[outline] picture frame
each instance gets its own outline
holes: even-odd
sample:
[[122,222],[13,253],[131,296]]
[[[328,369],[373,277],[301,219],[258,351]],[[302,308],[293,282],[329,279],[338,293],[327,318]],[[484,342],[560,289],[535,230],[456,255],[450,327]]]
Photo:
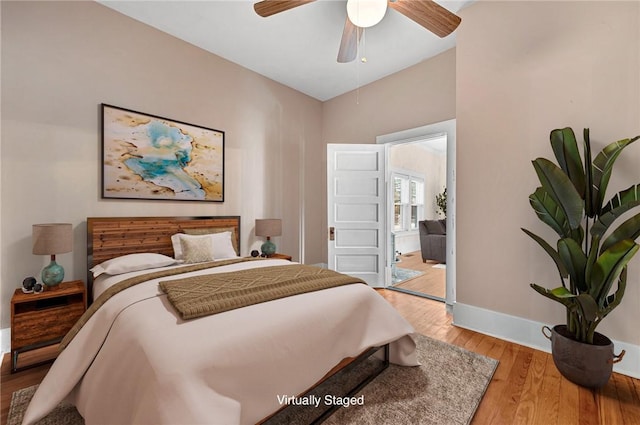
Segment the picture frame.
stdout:
[[150,114],[102,103],[101,107],[102,123],[102,198],[220,202],[224,202],[224,179],[225,133],[222,131]]

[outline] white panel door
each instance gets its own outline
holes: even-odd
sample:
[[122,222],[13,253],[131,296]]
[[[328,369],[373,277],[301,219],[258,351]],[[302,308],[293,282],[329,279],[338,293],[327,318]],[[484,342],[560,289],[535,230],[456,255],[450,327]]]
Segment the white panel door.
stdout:
[[385,145],[360,145],[328,144],[327,150],[328,220],[329,231],[328,250],[328,267],[333,270],[358,277],[374,287],[385,287],[386,210],[385,192]]

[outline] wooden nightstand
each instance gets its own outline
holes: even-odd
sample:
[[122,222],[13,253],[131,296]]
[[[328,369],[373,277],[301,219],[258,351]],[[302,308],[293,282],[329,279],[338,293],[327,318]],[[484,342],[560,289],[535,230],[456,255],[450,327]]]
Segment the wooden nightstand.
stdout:
[[54,360],[49,359],[17,368],[18,354],[59,343],[66,334],[86,310],[86,293],[84,283],[79,280],[62,283],[54,287],[45,287],[45,292],[25,294],[21,289],[16,289],[11,300],[11,331],[12,373],[29,367],[33,367]]
[[273,255],[268,256],[268,258],[277,259],[284,259],[290,261],[292,260],[292,256],[284,254],[277,253],[271,254]]

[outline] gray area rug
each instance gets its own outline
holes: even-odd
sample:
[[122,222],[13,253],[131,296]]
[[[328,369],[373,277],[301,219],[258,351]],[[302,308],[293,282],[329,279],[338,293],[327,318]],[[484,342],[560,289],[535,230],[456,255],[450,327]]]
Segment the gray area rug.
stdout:
[[[498,361],[422,335],[414,335],[418,348],[419,367],[403,367],[392,364],[356,395],[364,403],[340,408],[323,423],[328,425],[361,424],[393,424],[450,425],[469,424],[498,365]],[[84,421],[72,405],[62,404],[41,421],[38,425],[83,425]],[[35,386],[16,391],[13,395],[7,425],[18,425],[35,390]],[[303,410],[287,409],[270,420],[269,424],[304,424],[314,421],[314,407],[307,407]],[[326,394],[332,394],[332,383],[324,390]]]
[[392,285],[394,285],[402,282],[419,276],[425,273],[419,271],[395,267],[395,271],[392,275]]

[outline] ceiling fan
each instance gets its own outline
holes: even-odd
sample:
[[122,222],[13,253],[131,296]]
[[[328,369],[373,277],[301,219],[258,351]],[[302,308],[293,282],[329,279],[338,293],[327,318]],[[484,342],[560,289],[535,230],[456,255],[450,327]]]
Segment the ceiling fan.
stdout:
[[[364,28],[378,23],[384,16],[387,6],[401,13],[433,33],[440,37],[445,37],[454,31],[462,20],[458,16],[431,0],[347,0],[347,15],[337,59],[341,63],[351,62],[356,58],[358,44]],[[254,4],[254,9],[259,16],[266,17],[315,1],[316,0],[263,0]],[[368,20],[369,15],[372,19]]]

